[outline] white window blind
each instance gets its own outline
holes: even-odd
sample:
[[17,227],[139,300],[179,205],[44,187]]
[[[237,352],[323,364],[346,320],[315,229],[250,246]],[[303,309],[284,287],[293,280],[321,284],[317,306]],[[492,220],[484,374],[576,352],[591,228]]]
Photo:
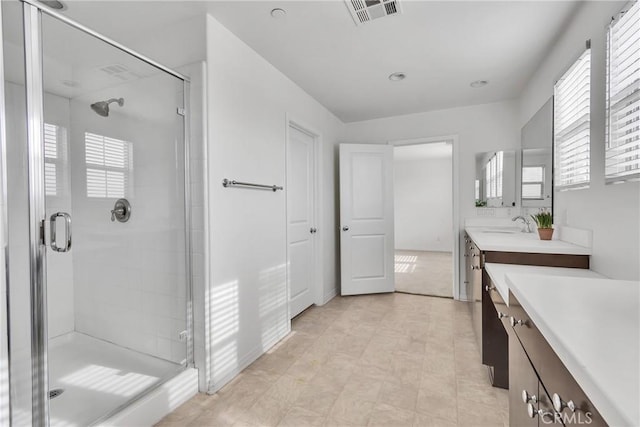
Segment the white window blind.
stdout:
[[544,166],[523,166],[522,171],[522,199],[543,199],[544,170]]
[[486,165],[485,182],[486,194],[487,198],[497,198],[502,197],[503,156],[503,152],[498,152],[492,156]]
[[58,169],[58,161],[59,157],[58,148],[58,126],[46,123],[44,125],[44,139],[45,169],[45,196],[57,196],[59,192],[59,180],[57,175]]
[[130,178],[131,150],[131,143],[125,141],[86,132],[85,137],[85,154],[87,186],[87,196],[102,198],[119,198],[126,197]]
[[608,182],[640,177],[640,6],[637,1],[632,3],[630,7],[611,23],[608,33],[607,78],[607,122],[605,163],[606,171],[606,178]]
[[554,137],[555,159],[555,183],[558,188],[562,189],[587,187],[590,181],[590,70],[591,52],[588,48],[554,86]]

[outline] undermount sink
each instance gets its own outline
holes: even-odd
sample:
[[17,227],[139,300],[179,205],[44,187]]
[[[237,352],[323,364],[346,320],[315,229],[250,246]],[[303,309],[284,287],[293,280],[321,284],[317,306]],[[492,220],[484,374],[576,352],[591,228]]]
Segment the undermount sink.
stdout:
[[521,231],[519,229],[511,227],[497,227],[495,228],[486,228],[479,231],[482,233],[489,233],[508,234],[513,234],[518,233]]

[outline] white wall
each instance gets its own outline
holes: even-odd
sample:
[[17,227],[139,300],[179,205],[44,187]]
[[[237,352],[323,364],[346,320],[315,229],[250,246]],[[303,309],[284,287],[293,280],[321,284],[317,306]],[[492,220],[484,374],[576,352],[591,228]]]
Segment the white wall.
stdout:
[[285,143],[288,116],[321,132],[323,173],[321,188],[323,222],[318,227],[324,245],[323,292],[325,299],[335,295],[337,280],[337,255],[335,191],[335,144],[344,127],[339,120],[213,18],[207,18],[207,51],[209,182],[211,229],[209,235],[211,250],[210,260],[212,274],[208,300],[211,310],[211,388],[217,389],[286,334],[290,327],[287,311],[286,270],[286,214],[285,193],[222,187],[221,182],[225,178],[261,183],[281,185],[285,184]]
[[521,126],[526,123],[553,93],[553,84],[570,66],[584,50],[585,40],[591,39],[592,53],[591,98],[591,183],[588,189],[554,193],[554,213],[556,225],[565,225],[593,230],[593,254],[590,266],[596,271],[612,278],[636,280],[640,279],[639,259],[640,253],[640,182],[617,185],[605,185],[604,176],[605,118],[605,52],[606,28],[611,18],[624,6],[624,2],[584,2],[562,36],[556,42],[526,87],[519,101]]
[[[465,218],[476,216],[474,187],[475,173],[475,153],[493,150],[511,150],[518,149],[520,144],[520,133],[516,105],[514,100],[496,103],[465,107],[352,123],[346,125],[346,141],[356,143],[386,143],[387,141],[435,137],[447,135],[458,135],[459,179],[459,205],[460,221],[459,226],[463,228]],[[464,263],[461,258],[460,263],[461,269],[460,276],[462,282],[464,275]],[[460,297],[465,298],[463,286]]]
[[[411,160],[394,160],[394,198],[395,220],[395,249],[429,251],[445,251],[449,252],[453,250],[453,236],[451,232],[453,226],[452,215],[452,157]],[[395,150],[402,150],[402,147],[396,147]]]

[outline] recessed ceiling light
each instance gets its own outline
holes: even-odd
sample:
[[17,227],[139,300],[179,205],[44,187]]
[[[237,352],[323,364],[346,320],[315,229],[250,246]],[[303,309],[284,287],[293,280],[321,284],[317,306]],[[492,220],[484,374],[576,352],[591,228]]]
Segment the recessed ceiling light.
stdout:
[[66,7],[65,4],[58,0],[38,0],[38,2],[43,4],[53,9],[59,10],[63,10],[67,8]]
[[478,80],[473,82],[469,85],[473,88],[479,88],[487,85],[489,82],[485,80]]
[[273,19],[281,19],[286,17],[286,12],[284,9],[280,8],[273,8],[270,13]]
[[405,79],[406,77],[405,73],[397,72],[390,75],[388,76],[389,80],[394,81],[400,81]]

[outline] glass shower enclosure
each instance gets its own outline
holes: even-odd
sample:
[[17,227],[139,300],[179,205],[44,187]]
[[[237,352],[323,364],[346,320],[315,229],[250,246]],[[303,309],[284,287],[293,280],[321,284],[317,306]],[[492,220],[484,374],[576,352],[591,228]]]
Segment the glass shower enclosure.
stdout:
[[2,144],[5,217],[0,216],[7,233],[6,260],[9,316],[11,413],[13,425],[92,425],[105,419],[193,364],[190,258],[188,168],[189,153],[185,114],[188,90],[188,79],[78,24],[34,1],[2,1],[3,98],[5,115]]

